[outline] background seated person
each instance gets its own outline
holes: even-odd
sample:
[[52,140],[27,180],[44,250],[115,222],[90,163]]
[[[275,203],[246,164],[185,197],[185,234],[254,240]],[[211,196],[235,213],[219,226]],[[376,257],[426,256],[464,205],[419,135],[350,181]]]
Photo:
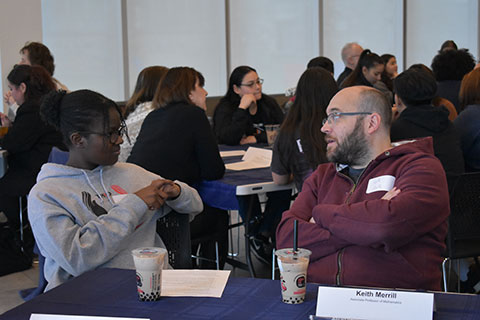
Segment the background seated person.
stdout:
[[[218,143],[232,145],[260,143],[267,143],[267,139],[264,124],[282,124],[284,114],[275,100],[269,96],[262,93],[262,87],[263,79],[260,79],[255,69],[248,66],[239,66],[232,73],[229,80],[229,87],[227,92],[216,107],[214,114],[214,129]],[[239,204],[239,213],[245,223],[248,208],[252,207],[251,220],[251,225],[249,230],[252,248],[255,255],[263,262],[267,264],[271,263],[271,254],[275,240],[275,230],[283,211],[289,209],[291,190],[266,193],[268,198],[263,216],[258,196],[241,196],[237,197]]]
[[117,162],[125,126],[118,106],[112,101],[97,93],[87,90],[81,90],[67,94],[63,91],[50,94],[46,97],[41,110],[42,116],[61,131],[69,150],[69,157],[66,165],[49,163],[44,165],[38,177],[38,181],[30,193],[28,204],[28,212],[35,238],[41,253],[45,258],[44,271],[49,290],[76,276],[99,267],[135,269],[130,251],[136,248],[150,246],[165,247],[156,230],[156,220],[174,210],[180,213],[194,215],[202,211],[203,207],[200,197],[196,191],[182,182],[166,180],[135,165]]
[[226,94],[215,108],[213,120],[213,127],[219,144],[236,145],[259,143],[267,143],[267,139],[264,125],[269,124],[281,124],[284,116],[280,107],[276,101],[271,97],[262,93],[262,87],[263,79],[260,79],[255,69],[248,66],[238,66],[232,73],[229,80],[229,87]]
[[328,164],[322,164],[305,182],[302,190],[289,211],[285,212],[277,231],[277,248],[291,248],[293,243],[293,221],[299,220],[299,247],[306,248],[312,251],[308,272],[309,281],[324,284],[440,290],[442,253],[445,248],[449,202],[446,178],[439,160],[434,156],[431,137],[393,147],[390,140],[391,107],[383,94],[374,88],[356,86],[341,90],[330,102],[322,130],[326,135]]
[[449,190],[451,191],[457,179],[464,171],[464,162],[458,134],[453,124],[449,119],[449,113],[446,108],[433,106],[431,102],[437,91],[437,84],[432,74],[425,70],[416,67],[406,70],[394,79],[395,93],[395,100],[399,116],[393,123],[391,127],[391,141],[407,140],[430,136],[432,136],[435,156],[440,160],[446,174]]
[[466,171],[480,171],[480,69],[477,68],[468,73],[462,80],[460,91],[460,101],[461,111],[458,117],[455,119],[454,124],[459,133],[460,133],[461,145],[465,161]]
[[360,56],[364,49],[357,43],[353,42],[345,44],[341,51],[341,58],[345,65],[345,69],[342,72],[337,79],[337,84],[340,88],[345,79],[349,76],[356,67]]
[[126,104],[123,116],[128,129],[129,142],[124,142],[121,146],[121,152],[119,157],[119,161],[124,162],[127,160],[135,143],[145,118],[153,110],[152,101],[157,88],[161,80],[168,70],[168,68],[161,66],[151,66],[146,68],[145,68],[139,73],[133,94]]
[[[192,68],[186,67],[175,67],[167,71],[157,89],[152,102],[153,110],[145,119],[128,161],[169,179],[177,179],[192,184],[205,180],[215,180],[223,177],[225,169],[224,164],[220,156],[217,144],[205,112],[207,92],[204,88],[205,80],[201,73]],[[216,233],[221,234],[218,240],[220,263],[222,269],[228,250],[228,215],[226,211],[204,204],[204,210],[201,214],[197,215],[190,225],[191,238],[195,239]],[[200,245],[200,256],[215,260],[215,240],[211,238]],[[216,264],[202,261],[199,267],[206,268],[214,268]],[[196,253],[198,248],[193,247],[192,252]]]
[[6,116],[2,114],[2,125],[9,127],[8,132],[0,142],[2,149],[8,151],[8,169],[6,173],[0,180],[0,209],[7,217],[11,226],[16,229],[19,225],[19,196],[26,196],[36,181],[36,177],[42,166],[48,159],[52,147],[56,146],[64,149],[61,134],[53,127],[45,123],[40,116],[40,102],[43,96],[49,92],[55,90],[55,86],[48,72],[40,66],[16,65],[7,77],[11,95],[19,106],[15,123],[11,123]]
[[319,124],[326,116],[326,109],[331,99],[338,90],[337,84],[329,71],[320,67],[311,67],[306,70],[299,79],[297,86],[296,98],[283,123],[274,144],[271,167],[273,180],[276,184],[283,185],[295,180],[296,190],[301,191],[304,180],[314,171],[319,164],[327,162],[325,136],[319,129]]
[[472,54],[466,49],[461,49],[457,50],[442,50],[432,59],[431,67],[438,86],[437,89],[437,95],[448,100],[453,103],[457,111],[457,114],[460,113],[459,92],[462,79],[467,73],[474,69],[475,65],[475,60]]
[[[37,42],[27,42],[24,47],[21,48],[19,52],[21,56],[20,60],[19,65],[25,65],[34,66],[32,65],[42,66],[51,76],[57,90],[64,90],[68,91],[67,87],[55,78],[53,76],[55,68],[54,59],[48,48],[44,44]],[[19,106],[8,91],[4,96],[4,101],[9,107],[8,116],[11,121],[14,121],[16,114],[17,110]]]

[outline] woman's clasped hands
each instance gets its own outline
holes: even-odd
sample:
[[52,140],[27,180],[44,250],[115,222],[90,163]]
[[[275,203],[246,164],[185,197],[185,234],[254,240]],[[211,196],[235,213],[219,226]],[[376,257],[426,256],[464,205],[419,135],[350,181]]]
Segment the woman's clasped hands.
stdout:
[[134,193],[143,200],[147,205],[150,210],[158,209],[163,206],[166,200],[172,199],[178,197],[180,194],[181,190],[179,185],[170,180],[164,179],[158,179],[153,181],[150,185]]

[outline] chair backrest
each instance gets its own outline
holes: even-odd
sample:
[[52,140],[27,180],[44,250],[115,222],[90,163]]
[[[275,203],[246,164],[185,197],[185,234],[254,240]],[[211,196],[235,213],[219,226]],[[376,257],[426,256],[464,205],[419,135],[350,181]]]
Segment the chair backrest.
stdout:
[[447,243],[450,258],[456,259],[459,258],[471,257],[480,255],[480,172],[462,174],[458,179],[453,189],[450,200],[451,213],[449,219],[449,227]]
[[66,161],[67,163],[69,153],[67,151],[63,151],[56,147],[53,147],[50,153],[48,160],[49,163],[62,164],[66,164]]
[[192,265],[191,256],[191,248],[190,229],[189,214],[180,214],[174,211],[173,211],[157,221],[157,232],[162,239],[168,251],[170,265],[175,269],[191,269]]

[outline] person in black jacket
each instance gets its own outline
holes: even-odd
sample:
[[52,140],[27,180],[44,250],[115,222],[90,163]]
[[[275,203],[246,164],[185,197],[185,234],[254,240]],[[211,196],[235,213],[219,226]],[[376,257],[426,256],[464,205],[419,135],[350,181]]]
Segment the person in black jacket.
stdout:
[[432,136],[435,155],[441,162],[446,174],[450,193],[456,180],[464,171],[464,163],[459,136],[454,126],[448,118],[449,114],[447,108],[433,106],[430,101],[435,97],[437,90],[437,85],[433,76],[425,70],[417,68],[410,68],[402,73],[394,79],[395,99],[400,116],[394,121],[391,127],[391,141],[397,141]]
[[56,146],[65,149],[61,134],[42,120],[39,111],[41,99],[46,93],[56,89],[55,84],[46,70],[40,66],[16,65],[7,77],[10,93],[19,107],[14,123],[10,122],[6,115],[1,112],[2,126],[9,127],[8,132],[1,141],[1,148],[8,151],[8,169],[6,173],[0,180],[0,210],[4,213],[12,227],[18,228],[19,222],[19,197],[27,195],[36,181],[36,177],[42,165],[47,162],[52,147]]
[[462,79],[469,72],[475,68],[475,60],[471,53],[466,49],[461,49],[459,50],[441,50],[433,59],[431,65],[432,70],[437,83],[437,95],[448,100],[453,103],[456,109],[457,113],[460,113],[459,93]]
[[[255,69],[248,66],[240,66],[235,68],[230,77],[228,91],[216,107],[214,114],[214,130],[219,144],[236,145],[263,143],[268,143],[265,131],[265,124],[281,124],[284,117],[282,110],[273,98],[262,93],[262,87],[263,79],[260,79]],[[251,245],[257,257],[261,261],[267,264],[271,263],[271,253],[275,243],[275,231],[283,212],[289,208],[291,194],[291,190],[286,190],[267,193],[268,200],[263,215],[257,195],[243,196],[238,196],[239,214],[245,222],[248,209],[251,208],[251,218],[249,224],[249,236]]]
[[[224,164],[220,156],[217,144],[205,112],[207,91],[203,88],[204,84],[204,78],[200,72],[188,67],[178,67],[168,70],[156,91],[152,103],[153,110],[145,119],[127,162],[134,163],[150,171],[168,179],[182,181],[191,185],[203,179],[208,180],[215,180],[223,177],[225,169]],[[194,219],[190,225],[192,238],[221,230],[222,239],[219,243],[220,259],[222,267],[226,257],[228,243],[227,233],[228,223],[228,214],[223,210],[210,207],[205,204],[205,210]],[[215,257],[214,241],[202,244],[202,256],[211,258]],[[201,267],[213,267],[213,264],[206,264]]]
[[281,124],[284,116],[282,110],[276,101],[271,97],[262,93],[262,87],[263,79],[260,79],[255,69],[248,66],[238,66],[232,73],[229,80],[229,87],[227,93],[220,101],[215,110],[213,120],[213,126],[219,144],[238,145],[258,143],[266,143],[267,139],[265,129],[265,124]]
[[340,88],[345,79],[350,75],[355,68],[358,62],[360,56],[363,50],[363,49],[358,43],[352,42],[353,43],[348,43],[343,46],[341,53],[341,58],[345,65],[345,69],[339,76],[337,79],[337,84]]

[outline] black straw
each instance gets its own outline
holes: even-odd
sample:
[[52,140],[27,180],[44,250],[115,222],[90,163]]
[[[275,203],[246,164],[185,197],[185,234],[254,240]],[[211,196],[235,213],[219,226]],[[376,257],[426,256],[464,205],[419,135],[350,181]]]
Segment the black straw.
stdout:
[[294,232],[293,247],[293,251],[296,252],[298,251],[298,221],[296,220],[294,220]]

